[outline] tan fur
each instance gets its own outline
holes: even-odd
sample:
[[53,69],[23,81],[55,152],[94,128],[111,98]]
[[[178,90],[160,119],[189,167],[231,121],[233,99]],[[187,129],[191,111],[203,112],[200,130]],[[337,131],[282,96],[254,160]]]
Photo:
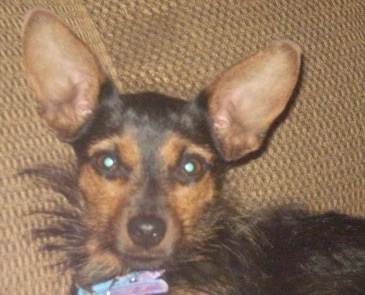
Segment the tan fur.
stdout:
[[[89,240],[87,246],[88,251],[93,254],[89,264],[99,268],[107,264],[111,269],[120,270],[128,266],[120,265],[120,261],[113,253],[103,250],[102,243],[111,244],[116,244],[123,253],[137,257],[145,256],[152,257],[168,256],[178,243],[188,243],[194,237],[188,232],[194,229],[194,225],[199,219],[208,203],[212,201],[215,190],[215,184],[212,176],[208,171],[199,181],[186,186],[178,183],[168,184],[170,167],[177,167],[180,155],[183,151],[201,156],[208,163],[213,162],[213,154],[208,150],[193,144],[185,138],[172,134],[161,145],[161,149],[157,152],[156,157],[161,159],[163,168],[162,174],[164,175],[160,180],[159,186],[163,189],[163,196],[160,201],[163,211],[158,214],[165,217],[167,225],[166,235],[160,244],[153,248],[146,250],[135,245],[131,240],[126,230],[127,219],[134,213],[136,193],[141,189],[143,173],[141,169],[141,157],[138,144],[131,135],[117,136],[100,141],[89,148],[89,156],[91,157],[101,151],[108,150],[117,150],[121,160],[132,168],[131,176],[127,179],[107,180],[97,174],[90,163],[80,168],[79,184],[85,198],[89,214],[87,222],[95,234],[101,234],[106,238],[102,241],[96,238]],[[87,267],[88,271],[92,271],[91,267]]]
[[[209,171],[206,172],[202,179],[187,186],[177,183],[168,188],[169,203],[172,209],[184,226],[184,228],[191,228],[197,220],[202,215],[202,211],[213,198],[215,189],[215,183]],[[208,150],[202,148],[202,147],[195,145],[183,138],[172,134],[166,141],[162,148],[161,155],[165,162],[167,167],[172,166],[176,166],[178,158],[184,150],[189,153],[200,155],[208,163],[212,163],[213,159],[213,154]]]
[[91,158],[95,154],[100,151],[111,150],[115,150],[118,154],[121,161],[131,169],[135,170],[135,169],[139,168],[140,156],[141,151],[135,138],[132,131],[122,136],[116,136],[109,138],[103,140],[98,142],[90,147],[88,153]]
[[[300,65],[300,49],[290,41],[281,41],[236,64],[220,75],[202,92],[207,95],[207,110],[199,115],[203,118],[209,117],[204,123],[211,124],[210,128],[202,128],[207,134],[214,133],[201,145],[197,145],[171,128],[159,135],[159,144],[154,143],[152,152],[149,144],[150,134],[141,139],[138,132],[147,132],[143,125],[114,120],[104,120],[107,115],[101,111],[112,111],[114,106],[124,107],[121,96],[105,95],[104,89],[109,90],[105,72],[92,51],[53,14],[43,10],[33,10],[26,18],[24,29],[24,60],[28,78],[41,104],[41,115],[61,139],[67,139],[78,148],[85,145],[88,161],[84,160],[84,149],[81,153],[78,184],[86,203],[87,210],[81,222],[87,226],[84,243],[79,251],[86,251],[88,255],[80,255],[84,259],[78,267],[76,280],[79,285],[88,287],[95,282],[125,273],[129,270],[128,262],[133,261],[133,268],[159,267],[183,247],[199,244],[204,239],[203,226],[197,227],[210,203],[214,200],[217,189],[212,169],[218,157],[226,161],[236,160],[259,148],[269,127],[285,108],[297,81]],[[152,216],[163,224],[161,234],[155,230],[153,234],[160,235],[157,244],[140,242],[134,234],[141,234],[141,228],[127,229],[136,216],[144,218]],[[101,122],[109,125],[122,124],[123,133],[113,130],[114,136],[83,141],[86,131],[93,135],[94,127]],[[99,162],[98,155],[112,151],[118,158],[124,172],[110,177],[110,167],[94,168]],[[179,295],[189,294],[204,295],[204,293],[192,291],[188,289],[172,289],[170,294]],[[194,164],[193,171],[184,170],[185,162],[181,163],[181,157],[187,157],[187,164]],[[104,99],[101,108],[96,112],[99,94]],[[223,293],[232,287],[224,285],[216,293]],[[157,261],[157,266],[145,265],[147,260]],[[149,223],[142,222],[144,226],[155,227],[150,218]],[[149,243],[154,237],[145,235]],[[98,121],[100,113],[105,117]],[[106,158],[100,158],[101,166]],[[115,119],[119,112],[110,117]]]
[[[98,228],[103,231],[109,226],[110,220],[115,216],[120,215],[123,208],[129,197],[134,189],[135,182],[120,178],[113,180],[108,180],[99,176],[91,164],[87,164],[80,168],[79,181],[79,185],[85,197],[88,208],[92,217],[90,220],[90,226]],[[126,165],[132,169],[134,175],[139,173],[139,150],[137,142],[130,136],[115,137],[101,141],[89,148],[89,156],[91,157],[100,151],[109,150],[113,150],[117,152],[121,160]]]

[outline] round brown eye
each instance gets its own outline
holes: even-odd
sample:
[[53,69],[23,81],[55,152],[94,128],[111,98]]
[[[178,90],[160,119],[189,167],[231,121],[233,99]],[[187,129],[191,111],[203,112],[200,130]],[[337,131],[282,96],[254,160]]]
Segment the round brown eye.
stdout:
[[93,156],[91,162],[93,167],[97,173],[105,178],[110,179],[115,179],[120,177],[127,178],[130,173],[130,169],[121,162],[115,152],[111,151],[103,151],[98,153]]
[[117,163],[116,159],[114,157],[108,156],[106,156],[101,159],[103,168],[107,169],[108,170],[112,169]]
[[188,183],[192,182],[197,181],[203,176],[207,169],[207,167],[206,163],[203,158],[197,155],[185,155],[180,162],[177,169],[177,173],[176,174],[179,181],[183,183]]
[[109,171],[112,170],[118,165],[118,160],[115,155],[106,153],[107,154],[102,154],[97,156],[96,163],[98,167],[98,168]]
[[199,173],[199,172],[201,169],[201,164],[195,159],[190,159],[183,163],[183,166],[184,172],[188,174],[189,175],[193,175]]

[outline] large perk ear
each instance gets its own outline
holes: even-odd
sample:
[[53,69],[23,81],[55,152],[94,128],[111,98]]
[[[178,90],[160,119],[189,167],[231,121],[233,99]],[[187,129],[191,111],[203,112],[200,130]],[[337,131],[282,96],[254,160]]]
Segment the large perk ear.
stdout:
[[208,101],[208,110],[214,135],[216,137],[219,148],[225,160],[236,160],[253,151],[257,150],[262,144],[265,134],[273,122],[284,109],[296,84],[299,74],[301,49],[293,42],[284,40],[275,43],[263,50],[248,58],[237,63],[217,77],[205,91]]
[[105,73],[95,56],[88,47],[51,12],[41,9],[34,9],[27,14],[23,31],[23,45],[25,66],[27,77],[40,102],[40,114],[62,139],[67,139],[73,136],[93,111],[98,101],[100,86],[106,78]]

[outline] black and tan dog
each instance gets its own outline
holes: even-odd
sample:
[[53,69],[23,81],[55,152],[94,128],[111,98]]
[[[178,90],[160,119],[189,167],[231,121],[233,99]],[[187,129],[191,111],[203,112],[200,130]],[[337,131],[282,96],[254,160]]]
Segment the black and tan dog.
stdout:
[[[290,41],[281,41],[236,64],[218,76],[195,100],[188,102],[153,93],[121,95],[88,47],[51,13],[43,10],[35,10],[28,14],[24,29],[24,53],[27,76],[40,102],[40,114],[61,139],[66,141],[73,147],[78,159],[76,177],[50,167],[29,170],[42,176],[56,190],[60,191],[68,198],[70,206],[53,213],[60,220],[58,224],[37,233],[58,236],[48,248],[66,251],[66,265],[74,270],[76,284],[81,287],[79,294],[92,289],[100,283],[110,279],[115,283],[123,276],[135,271],[158,272],[169,286],[169,294],[365,294],[365,224],[363,220],[332,213],[312,215],[292,210],[280,210],[244,216],[223,202],[219,194],[219,175],[231,162],[259,149],[270,126],[284,110],[297,82],[300,65],[300,49]],[[114,291],[111,283],[110,294],[127,294],[132,291]],[[140,290],[133,294],[151,294]],[[130,278],[128,285],[137,282]]]

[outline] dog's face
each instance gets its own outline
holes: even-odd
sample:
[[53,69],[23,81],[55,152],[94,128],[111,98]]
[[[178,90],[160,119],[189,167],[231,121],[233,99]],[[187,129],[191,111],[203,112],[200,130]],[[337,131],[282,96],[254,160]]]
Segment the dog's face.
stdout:
[[220,75],[193,101],[187,102],[151,93],[131,95],[120,95],[103,70],[97,59],[84,43],[79,39],[52,14],[42,10],[34,10],[28,15],[24,29],[24,51],[27,76],[37,95],[41,107],[40,114],[61,139],[68,141],[74,148],[79,161],[79,186],[85,199],[88,213],[85,223],[90,233],[84,250],[90,254],[78,276],[81,284],[89,284],[106,276],[117,275],[125,268],[144,269],[161,267],[183,247],[187,248],[202,239],[199,223],[207,207],[216,197],[216,182],[215,167],[217,162],[236,160],[259,148],[269,127],[286,106],[297,81],[300,64],[300,49],[290,41],[277,42],[256,54],[236,64]]
[[106,244],[123,263],[133,268],[151,268],[160,267],[163,262],[172,255],[178,244],[184,244],[195,238],[192,231],[207,204],[212,200],[215,190],[215,183],[212,171],[216,158],[210,144],[209,130],[202,119],[204,115],[196,105],[154,94],[146,94],[123,96],[114,93],[98,106],[93,117],[73,141],[80,165],[79,184],[85,198],[90,217],[88,221],[98,239],[96,247],[100,247],[99,243]]

